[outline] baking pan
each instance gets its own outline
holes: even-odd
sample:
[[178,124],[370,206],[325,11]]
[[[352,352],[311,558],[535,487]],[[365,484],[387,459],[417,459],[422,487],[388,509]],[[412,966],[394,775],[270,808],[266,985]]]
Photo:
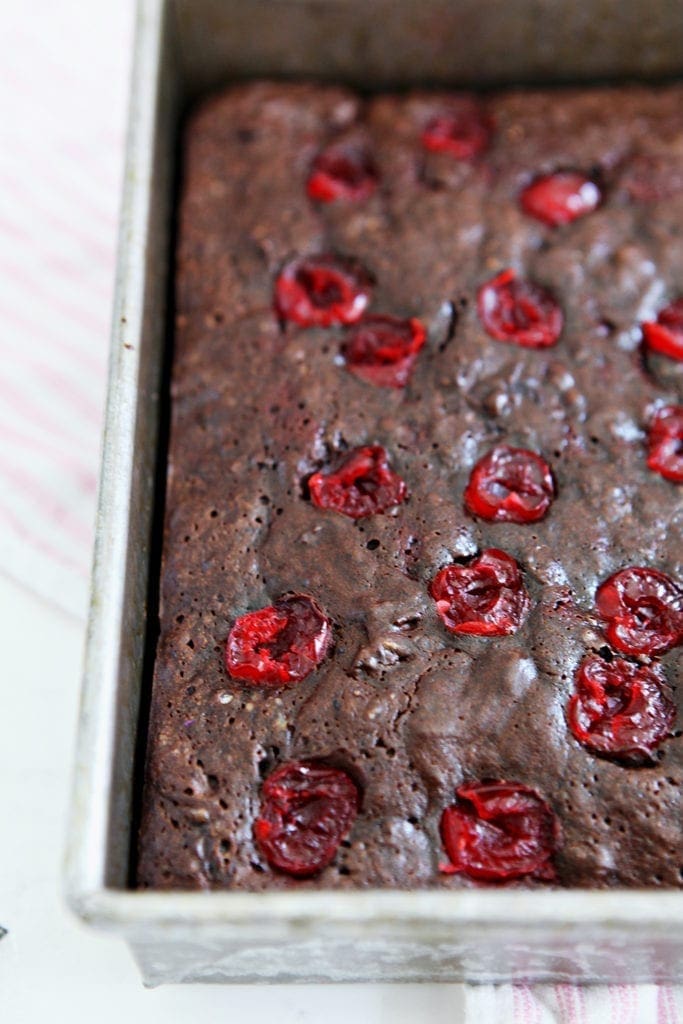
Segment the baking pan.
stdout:
[[175,144],[179,119],[190,100],[214,85],[245,76],[313,76],[371,88],[422,83],[480,84],[664,77],[683,72],[683,7],[678,0],[515,0],[477,0],[368,3],[364,0],[142,0],[139,5],[95,559],[67,863],[67,893],[71,907],[87,924],[118,933],[129,942],[147,984],[188,981],[460,981],[670,982],[681,978],[683,891],[514,891],[484,889],[463,891],[137,892],[129,888],[129,855],[133,841],[135,767],[141,694],[149,666],[148,600],[163,357],[165,346]]

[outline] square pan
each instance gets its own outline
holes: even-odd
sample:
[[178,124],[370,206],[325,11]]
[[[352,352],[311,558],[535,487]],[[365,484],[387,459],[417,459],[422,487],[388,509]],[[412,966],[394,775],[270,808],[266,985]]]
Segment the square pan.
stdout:
[[372,87],[422,83],[479,84],[667,76],[683,71],[683,9],[677,0],[598,0],[590,5],[564,0],[520,0],[515,6],[492,0],[363,3],[355,0],[139,0],[135,52],[95,556],[66,870],[67,897],[73,910],[89,925],[122,935],[131,947],[147,984],[188,981],[460,981],[671,982],[681,978],[683,891],[490,891],[135,892],[128,885],[141,690],[148,675],[147,613],[166,323],[176,130],[187,101],[228,78],[268,76],[313,77]]

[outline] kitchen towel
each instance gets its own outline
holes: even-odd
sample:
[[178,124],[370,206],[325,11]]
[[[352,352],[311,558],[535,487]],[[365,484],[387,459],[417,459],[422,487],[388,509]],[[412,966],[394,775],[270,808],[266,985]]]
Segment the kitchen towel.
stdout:
[[111,313],[117,214],[121,188],[127,80],[131,49],[133,3],[85,3],[80,0],[35,0],[31,4],[2,3],[0,41],[0,325],[0,569],[74,616],[85,617],[107,359],[108,324]]
[[465,1024],[683,1024],[683,987],[639,985],[578,986],[559,984],[534,986],[524,985],[499,985],[465,986]]

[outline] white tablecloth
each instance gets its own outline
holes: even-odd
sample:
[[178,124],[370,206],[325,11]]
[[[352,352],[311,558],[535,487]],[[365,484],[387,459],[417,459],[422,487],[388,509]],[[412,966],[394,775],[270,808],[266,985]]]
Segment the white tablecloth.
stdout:
[[647,985],[598,988],[429,985],[206,989],[194,986],[145,992],[121,943],[95,938],[70,919],[60,902],[59,874],[78,690],[78,669],[85,614],[113,276],[116,221],[122,165],[126,87],[133,23],[133,0],[36,0],[22,4],[0,0],[0,319],[0,605],[3,621],[4,737],[0,747],[0,806],[3,810],[0,867],[0,922],[9,932],[0,944],[0,1017],[9,1024],[41,1024],[49,1017],[78,1024],[145,1020],[150,1024],[196,1020],[345,1024],[349,1022],[516,1024],[672,1024],[683,1021],[682,991]]

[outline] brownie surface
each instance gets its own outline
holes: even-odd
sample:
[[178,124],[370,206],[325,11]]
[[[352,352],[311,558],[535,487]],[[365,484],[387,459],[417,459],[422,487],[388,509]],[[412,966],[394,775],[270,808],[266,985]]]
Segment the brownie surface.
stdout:
[[[569,734],[565,713],[578,663],[607,644],[593,604],[597,584],[626,565],[651,566],[683,579],[682,490],[646,468],[645,427],[656,403],[681,401],[683,363],[643,353],[639,325],[683,290],[683,87],[505,92],[480,99],[496,126],[487,152],[474,161],[424,151],[419,134],[427,119],[451,101],[444,93],[360,98],[341,88],[255,83],[209,98],[193,113],[186,128],[177,258],[175,350],[158,649],[155,663],[138,866],[139,885],[178,888],[408,887],[476,885],[463,875],[443,875],[439,817],[464,779],[511,779],[539,790],[558,816],[564,840],[555,860],[560,886],[681,886],[683,874],[680,737],[667,739],[652,767],[628,767],[590,754]],[[345,331],[281,325],[273,310],[273,282],[286,259],[333,252],[360,259],[376,279],[369,312],[420,318],[429,334],[405,390],[374,387],[348,373],[339,354]],[[362,810],[333,863],[312,880],[297,880],[270,869],[253,839],[261,782],[277,766],[310,757],[346,769],[362,788]],[[228,677],[222,652],[234,619],[291,591],[312,595],[333,621],[333,650],[312,676],[277,692],[246,686]],[[443,626],[427,587],[441,567],[490,547],[502,548],[520,562],[532,609],[517,634],[499,638],[452,636]],[[474,463],[498,442],[533,449],[549,460],[558,493],[545,520],[521,525],[474,520],[463,508],[463,492]],[[357,521],[313,507],[304,480],[350,447],[383,444],[411,495],[395,512]],[[564,330],[553,348],[532,350],[490,339],[477,317],[476,294],[482,284],[507,267],[551,290],[564,311]],[[605,200],[597,211],[563,228],[549,228],[521,212],[518,193],[534,176],[566,167],[582,169],[603,181]],[[306,196],[306,176],[317,152],[335,138],[368,145],[381,175],[379,189],[362,203],[314,203]],[[659,659],[680,706],[681,647]]]

